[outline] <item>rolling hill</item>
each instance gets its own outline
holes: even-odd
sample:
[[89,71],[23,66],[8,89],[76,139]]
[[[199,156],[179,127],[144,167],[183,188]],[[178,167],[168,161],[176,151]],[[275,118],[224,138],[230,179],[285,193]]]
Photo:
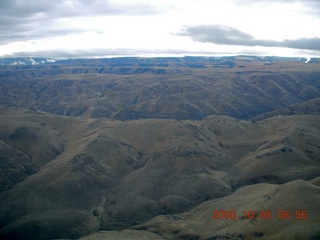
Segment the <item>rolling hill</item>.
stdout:
[[[317,59],[306,65],[303,60],[275,58],[264,59],[240,56],[220,59],[195,57],[190,58],[140,59],[135,58],[96,60],[67,60],[35,65],[0,66],[0,238],[11,239],[217,239],[318,239],[320,235],[319,219],[320,213],[320,118],[319,114],[320,74]],[[237,215],[235,219],[212,219],[214,210],[235,211]]]
[[[48,64],[34,65],[4,66],[0,67],[0,105],[11,106],[17,106],[65,116],[83,116],[97,118],[110,118],[118,120],[149,119],[166,119],[191,120],[200,119],[212,115],[224,115],[240,119],[249,119],[273,111],[320,97],[320,80],[319,63],[307,63],[296,61],[281,61],[276,59],[272,62],[267,63],[255,58],[218,58],[185,57],[187,58],[143,59],[128,58],[122,61],[118,59],[60,61]],[[202,64],[204,67],[190,67],[190,64]]]
[[[223,116],[212,116],[200,121],[154,120],[139,120],[122,122],[105,119],[71,118],[9,107],[2,109],[1,120],[2,145],[7,147],[2,150],[2,157],[9,160],[12,155],[7,153],[10,151],[21,157],[10,160],[17,165],[2,164],[2,171],[10,174],[10,184],[0,193],[1,209],[1,233],[8,237],[21,237],[25,235],[44,239],[53,238],[75,238],[99,229],[119,230],[134,226],[158,215],[179,213],[190,209],[204,202],[230,195],[240,187],[260,183],[282,184],[299,179],[309,180],[320,176],[319,148],[320,126],[319,116],[304,115],[277,117],[260,121],[245,121]],[[27,167],[21,163],[26,156],[30,156]],[[8,176],[2,176],[2,182],[8,182]],[[46,162],[41,160],[41,155],[47,155]],[[28,167],[34,170],[28,172]]]

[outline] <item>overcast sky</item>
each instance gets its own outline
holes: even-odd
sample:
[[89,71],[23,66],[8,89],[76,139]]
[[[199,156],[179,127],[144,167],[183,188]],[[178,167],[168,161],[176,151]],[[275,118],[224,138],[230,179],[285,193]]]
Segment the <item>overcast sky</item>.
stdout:
[[0,57],[35,57],[62,58],[124,56],[156,56],[179,55],[220,55],[247,54],[293,56],[320,56],[320,0],[46,0],[0,0]]

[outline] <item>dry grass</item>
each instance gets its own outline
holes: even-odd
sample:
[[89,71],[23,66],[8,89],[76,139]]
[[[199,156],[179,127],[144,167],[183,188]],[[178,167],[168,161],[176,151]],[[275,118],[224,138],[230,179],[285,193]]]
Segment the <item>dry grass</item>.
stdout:
[[[300,116],[276,117],[256,122],[239,120],[223,116],[212,116],[200,121],[155,120],[117,121],[104,119],[72,118],[28,111],[22,109],[2,108],[0,118],[1,138],[7,149],[28,154],[35,160],[47,146],[55,147],[57,143],[63,144],[63,151],[58,155],[48,158],[39,165],[40,169],[24,176],[24,180],[13,181],[9,190],[0,193],[1,209],[1,232],[7,236],[14,233],[20,236],[38,226],[41,236],[52,238],[67,236],[81,237],[84,233],[95,232],[98,228],[119,230],[144,222],[157,215],[170,214],[160,222],[156,219],[149,231],[174,239],[178,236],[182,239],[198,238],[205,239],[213,234],[225,238],[226,226],[222,220],[212,227],[213,221],[207,219],[212,208],[227,208],[226,201],[240,212],[251,207],[255,211],[265,208],[282,209],[306,208],[310,213],[318,210],[318,188],[303,181],[297,181],[283,185],[253,185],[233,193],[234,189],[250,184],[265,183],[283,183],[298,179],[311,179],[320,175],[319,151],[320,133],[319,116],[306,115]],[[293,236],[287,229],[305,229],[305,233],[296,232],[300,237],[318,235],[317,220],[316,216],[298,226],[296,221],[289,221],[281,229],[277,221],[271,221],[267,224],[254,222],[250,224],[246,221],[227,222],[229,227],[226,234],[250,239],[256,235],[271,236]],[[73,225],[65,229],[65,223],[59,220],[64,212],[70,212],[67,220],[78,219],[77,225],[85,226],[81,229]],[[263,196],[272,196],[274,187],[279,189],[279,199],[275,197],[269,203]],[[13,143],[10,138],[21,126],[25,126],[25,134],[17,134]],[[171,218],[171,216],[191,209],[202,203],[195,214],[193,211]],[[28,140],[28,144],[18,144],[34,135],[36,141]],[[72,211],[81,211],[81,219]],[[19,165],[21,159],[12,159]],[[268,227],[277,229],[272,233]],[[296,195],[303,190],[301,197]],[[45,231],[50,235],[43,235]]]
[[[319,62],[310,64],[286,61],[265,63],[239,56],[231,61],[187,63],[182,59],[169,59],[168,64],[145,67],[136,64],[120,67],[107,66],[98,61],[84,66],[81,60],[74,65],[53,65],[6,67],[0,68],[0,105],[15,105],[17,107],[0,107],[0,238],[36,239],[79,238],[92,233],[84,239],[105,238],[114,239],[317,239],[320,235],[319,223],[320,129],[319,109],[320,85]],[[215,209],[228,210],[235,209],[239,216],[244,211],[252,210],[257,214],[262,210],[271,210],[273,215],[271,220],[254,219],[212,220],[211,212]],[[293,217],[286,221],[277,219],[277,210],[289,210]],[[307,210],[309,218],[303,221],[294,218],[295,210]],[[97,230],[110,230],[103,233]]]

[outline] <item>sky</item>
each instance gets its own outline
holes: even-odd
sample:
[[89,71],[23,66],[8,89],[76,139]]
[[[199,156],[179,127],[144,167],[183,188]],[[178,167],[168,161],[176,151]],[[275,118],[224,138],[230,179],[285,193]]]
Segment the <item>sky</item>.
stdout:
[[215,55],[215,56],[244,54],[307,57],[320,57],[320,0],[50,0],[0,0],[0,57],[25,57],[66,58],[89,58],[123,56],[154,56]]

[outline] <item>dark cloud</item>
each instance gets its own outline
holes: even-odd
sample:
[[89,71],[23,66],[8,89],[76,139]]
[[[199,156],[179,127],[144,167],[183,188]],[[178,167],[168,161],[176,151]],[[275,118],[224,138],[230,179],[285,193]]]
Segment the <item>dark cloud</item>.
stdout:
[[[56,34],[55,20],[63,18],[69,18],[71,22],[73,17],[107,16],[114,15],[146,15],[158,13],[157,9],[153,8],[149,5],[137,5],[129,4],[120,6],[107,0],[56,0],[52,1],[36,0],[0,0],[0,45],[14,40],[17,41],[22,40],[25,38],[34,39],[41,35],[46,36],[51,36]],[[73,29],[64,29],[68,31]]]
[[248,42],[254,41],[253,37],[250,35],[233,28],[221,25],[198,25],[200,26],[189,27],[185,28],[179,35],[186,36],[190,36],[193,40],[201,42],[209,42],[218,44],[231,45],[244,45],[249,46],[253,44]]
[[197,26],[191,26],[184,29],[177,35],[184,36],[189,36],[195,41],[208,43],[212,43],[220,45],[229,45],[250,46],[273,47],[281,47],[298,49],[311,50],[315,50],[320,51],[320,38],[305,38],[290,40],[279,41],[269,40],[265,40],[255,39],[252,35],[227,26],[219,25],[201,25]]
[[20,19],[23,18],[27,18],[34,15],[34,14],[42,12],[46,12],[53,8],[55,4],[55,2],[57,3],[61,2],[60,0],[52,1],[47,2],[49,1],[34,0],[30,1],[22,0],[23,1],[15,0],[1,0],[0,7],[1,20],[2,19],[7,18],[16,18]]
[[11,17],[20,19],[23,18],[31,18],[39,14],[43,14],[53,18],[61,17],[82,16],[88,16],[107,15],[120,14],[131,15],[150,14],[158,11],[149,5],[145,5],[141,4],[137,5],[130,4],[124,5],[118,5],[107,0],[57,0],[53,1],[33,0],[28,1],[26,0],[1,0],[0,4],[0,8],[1,18]]
[[289,40],[285,40],[280,44],[284,47],[297,49],[308,50],[316,50],[320,51],[320,38],[299,38],[301,39]]

